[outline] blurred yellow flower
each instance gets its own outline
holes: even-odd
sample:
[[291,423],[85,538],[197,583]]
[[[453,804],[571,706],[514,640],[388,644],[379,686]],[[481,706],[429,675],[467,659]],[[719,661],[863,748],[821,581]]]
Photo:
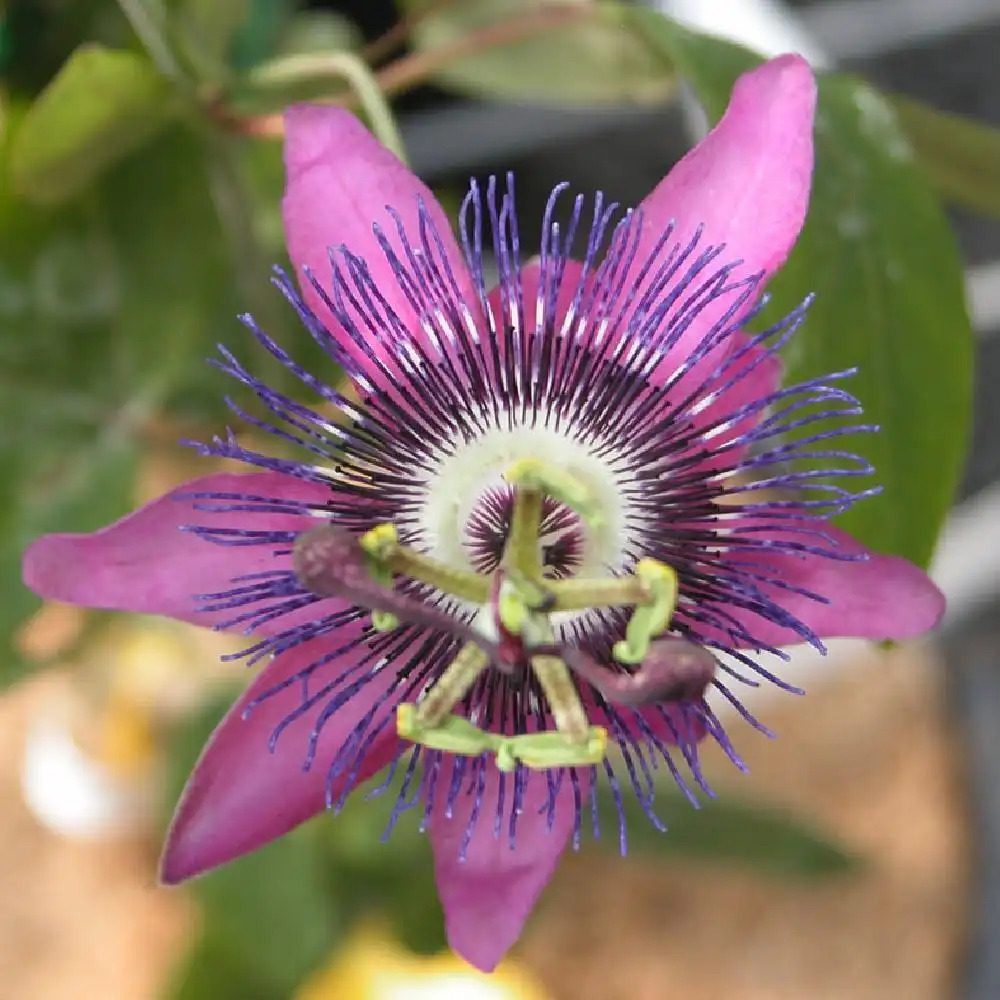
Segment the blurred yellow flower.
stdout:
[[299,989],[292,1000],[462,1000],[551,1000],[550,996],[529,972],[512,960],[506,960],[491,974],[480,972],[450,952],[429,956],[414,955],[377,929],[367,928],[352,937],[332,958],[330,962]]

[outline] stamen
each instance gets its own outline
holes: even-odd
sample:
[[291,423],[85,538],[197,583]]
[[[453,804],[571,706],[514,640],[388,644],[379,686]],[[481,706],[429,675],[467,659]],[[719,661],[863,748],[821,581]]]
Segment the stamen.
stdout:
[[489,665],[489,658],[479,646],[469,643],[463,647],[455,658],[427,691],[416,707],[415,722],[419,726],[431,729],[439,725],[444,718],[459,701],[466,695],[481,673]]
[[652,592],[642,580],[634,576],[627,577],[589,578],[576,578],[546,582],[546,588],[553,598],[552,611],[569,611],[649,604],[653,598]]
[[594,686],[608,701],[627,706],[638,706],[674,701],[699,701],[714,677],[717,665],[715,658],[706,648],[679,637],[668,637],[654,641],[639,667],[631,673],[616,673],[600,665],[585,651],[574,646],[560,650],[566,665],[574,672]]
[[[680,697],[700,698],[715,672],[713,655],[682,639],[664,640],[650,647],[651,641],[668,627],[677,601],[677,574],[671,567],[652,559],[639,560],[634,577],[554,581],[544,578],[540,542],[545,500],[552,497],[592,524],[601,522],[601,514],[588,489],[571,474],[533,459],[523,459],[510,468],[507,479],[515,486],[511,525],[500,572],[490,577],[453,569],[400,544],[393,524],[381,524],[365,533],[356,547],[366,560],[380,592],[396,593],[390,589],[396,571],[436,587],[448,595],[477,599],[490,592],[489,604],[480,599],[481,614],[492,615],[493,627],[479,625],[477,633],[425,691],[418,704],[403,704],[396,713],[399,736],[430,749],[472,756],[493,750],[500,770],[514,770],[519,763],[529,767],[582,766],[602,761],[607,735],[603,729],[591,726],[570,670],[589,682],[609,700],[631,705]],[[490,663],[506,672],[525,662],[535,675],[551,711],[557,731],[509,736],[489,733],[451,711],[466,697]],[[613,654],[620,662],[640,666],[636,671],[617,673],[599,665],[583,650],[559,647],[548,615],[554,611],[579,610],[633,606],[623,641],[614,645]],[[299,557],[306,586],[315,586],[317,575],[308,549]],[[358,555],[347,553],[346,564]]]
[[362,549],[377,565],[393,573],[427,584],[443,592],[476,604],[484,604],[489,598],[489,580],[485,577],[449,566],[408,547],[399,544],[397,531],[392,524],[380,524],[363,535],[360,541]]
[[345,530],[330,524],[320,524],[301,534],[295,541],[292,552],[293,573],[304,588],[317,596],[342,598],[362,607],[373,609],[373,620],[379,611],[383,614],[382,621],[393,620],[393,628],[400,620],[422,625],[464,640],[480,647],[488,659],[501,660],[495,643],[463,621],[438,609],[424,601],[393,589],[378,580],[379,570],[365,552],[358,539]]
[[461,756],[476,757],[491,751],[495,754],[497,769],[506,772],[515,771],[519,764],[535,769],[585,766],[598,763],[604,759],[607,749],[607,731],[602,727],[589,727],[584,743],[570,743],[562,732],[553,731],[509,737],[484,731],[463,717],[449,714],[434,728],[425,728],[417,721],[417,706],[405,703],[397,707],[397,730],[400,736],[427,748],[444,751]]
[[643,661],[649,650],[650,641],[668,627],[676,605],[678,594],[678,580],[676,572],[673,568],[656,560],[647,558],[639,561],[636,566],[636,577],[650,592],[652,599],[650,603],[636,607],[627,625],[625,639],[616,643],[612,651],[615,659],[627,664],[638,664]]
[[566,665],[560,657],[544,655],[531,658],[531,667],[541,686],[550,707],[556,727],[571,741],[582,743],[588,739],[589,723],[576,688]]
[[605,759],[607,751],[607,732],[604,727],[590,726],[584,742],[571,741],[561,731],[551,731],[511,737],[501,741],[496,752],[497,767],[501,770],[513,771],[518,762],[529,768],[543,770],[562,767],[577,767],[597,764]]

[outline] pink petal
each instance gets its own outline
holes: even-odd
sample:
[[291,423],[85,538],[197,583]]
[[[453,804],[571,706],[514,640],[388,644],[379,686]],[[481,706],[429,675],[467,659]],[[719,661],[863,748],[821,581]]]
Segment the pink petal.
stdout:
[[[805,589],[828,598],[829,603],[822,603],[772,585],[761,585],[767,595],[822,637],[859,637],[874,640],[900,640],[924,634],[938,624],[945,610],[945,598],[924,572],[903,558],[870,552],[846,533],[824,521],[804,522],[803,527],[827,535],[833,543],[788,532],[783,536],[791,540],[849,554],[870,553],[867,561],[846,561],[811,555],[800,558],[788,554],[748,555],[747,560],[767,565],[766,572],[791,586]],[[802,642],[802,638],[792,630],[772,623],[749,611],[730,609],[751,635],[765,643],[778,646]]]
[[[528,329],[534,329],[538,294],[541,282],[541,262],[537,258],[531,260],[522,267],[518,277],[522,302]],[[560,328],[577,291],[583,272],[583,264],[573,259],[566,259],[562,278],[557,293],[555,310],[553,318],[557,330]],[[488,293],[487,300],[499,327],[503,327],[505,317],[509,316],[510,305],[505,296],[505,287],[499,284]],[[592,278],[592,272],[586,279],[589,284]]]
[[[411,336],[427,344],[417,313],[403,292],[396,275],[374,233],[372,224],[379,223],[401,262],[408,261],[387,206],[398,212],[411,246],[420,248],[419,197],[440,239],[445,259],[437,266],[450,268],[461,299],[479,320],[478,299],[447,217],[428,187],[370,134],[354,116],[340,108],[299,104],[285,112],[285,150],[286,188],[282,204],[288,252],[297,272],[307,303],[327,325],[340,346],[368,369],[369,376],[379,381],[385,377],[346,333],[300,270],[307,266],[326,291],[331,289],[331,267],[327,248],[343,245],[365,260],[377,289]],[[389,339],[378,344],[369,329],[364,340],[383,362],[393,363],[388,345],[392,337],[390,324],[382,323],[379,335]],[[428,239],[435,262],[441,258],[436,240]]]
[[[354,775],[352,760],[329,787],[334,801],[350,781],[352,786],[368,779],[390,761],[398,743],[391,717],[396,706],[389,692],[398,675],[389,669],[374,675],[325,722],[318,739],[313,766],[303,770],[310,739],[327,699],[301,715],[283,731],[271,753],[268,745],[275,727],[302,703],[302,688],[298,680],[259,703],[245,719],[244,710],[263,693],[291,678],[320,658],[359,636],[362,623],[346,626],[333,635],[297,647],[275,658],[255,679],[215,729],[187,783],[171,824],[161,864],[161,880],[172,885],[250,852],[293,829],[326,808],[328,767],[369,710],[379,705],[369,732],[383,724]],[[310,680],[310,693],[318,693],[328,682],[372,653],[365,644],[321,667]]]
[[[433,849],[436,881],[445,916],[446,933],[452,949],[482,971],[492,971],[517,938],[535,902],[552,875],[575,824],[576,814],[572,785],[566,778],[559,789],[551,828],[548,819],[549,790],[545,773],[529,772],[516,827],[516,846],[512,850],[508,836],[509,814],[513,791],[513,776],[505,775],[505,806],[498,836],[493,836],[501,776],[492,764],[488,764],[478,817],[464,860],[460,859],[461,847],[478,797],[477,793],[458,795],[450,816],[446,814],[440,791],[431,814],[429,833]],[[437,782],[438,789],[449,788],[453,760],[446,760]],[[589,794],[589,772],[580,771],[583,795]]]
[[[807,210],[813,164],[813,119],[815,104],[815,82],[808,64],[799,56],[786,54],[742,76],[735,85],[727,111],[712,131],[673,168],[642,203],[643,225],[633,268],[636,274],[672,220],[675,226],[671,243],[687,244],[701,225],[705,228],[699,248],[724,242],[725,248],[716,265],[743,260],[730,281],[763,271],[765,282],[785,261],[803,225]],[[727,296],[705,307],[662,363],[673,371],[732,305],[735,297]]]
[[[193,492],[238,493],[321,505],[329,498],[329,488],[278,473],[220,474],[190,481],[103,529],[89,534],[52,534],[41,537],[29,546],[23,560],[24,584],[46,599],[91,607],[163,615],[209,627],[234,616],[233,610],[199,612],[194,595],[226,591],[235,576],[287,567],[288,556],[276,559],[272,546],[222,546],[180,529],[192,525],[237,527],[256,530],[301,531],[315,523],[311,517],[284,514],[196,511],[195,504],[211,502],[182,497]],[[288,621],[283,618],[273,628],[286,628]]]
[[761,407],[729,425],[728,420],[745,406],[766,399],[779,388],[783,372],[782,364],[778,356],[767,351],[765,347],[754,346],[741,353],[752,338],[742,333],[734,333],[711,355],[713,363],[722,363],[729,358],[735,359],[716,384],[720,386],[732,379],[737,379],[732,386],[721,391],[718,397],[690,419],[696,427],[718,429],[711,438],[701,438],[698,446],[710,449],[699,464],[707,470],[731,466],[739,462],[746,453],[748,445],[737,444],[742,436],[750,432],[766,416],[766,409]]

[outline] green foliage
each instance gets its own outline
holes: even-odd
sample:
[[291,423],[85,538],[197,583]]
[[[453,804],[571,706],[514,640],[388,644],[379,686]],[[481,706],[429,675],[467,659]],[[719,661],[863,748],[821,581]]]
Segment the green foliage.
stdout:
[[[859,861],[820,832],[785,812],[763,805],[741,801],[728,793],[696,810],[678,791],[668,787],[657,795],[657,809],[669,829],[663,834],[653,826],[633,796],[624,797],[630,855],[697,860],[746,868],[767,876],[811,880],[854,872],[859,868]],[[602,788],[598,798],[603,842],[608,849],[618,850],[617,832],[619,820],[613,799],[606,788]]]
[[940,192],[947,200],[1000,219],[1000,130],[967,118],[939,111],[919,102],[897,95],[891,95],[889,99],[901,125],[922,166]]
[[[451,46],[464,45],[473,33],[492,30],[515,19],[534,17],[542,30],[521,33],[496,30],[496,44],[450,59],[433,72],[433,82],[460,92],[493,98],[572,104],[630,102],[659,103],[674,91],[674,80],[669,68],[635,28],[619,19],[614,4],[552,4],[541,10],[533,0],[467,0],[458,4],[438,5],[418,22],[413,41],[427,56]],[[434,0],[408,0],[406,8],[413,13],[433,4]]]
[[109,50],[98,45],[86,44],[79,47],[30,108],[11,151],[9,169],[13,186],[18,193],[40,203],[50,204],[67,200],[85,188],[108,167],[132,151],[140,148],[165,125],[177,108],[168,85],[144,57],[130,52]]
[[[880,433],[853,437],[849,446],[873,462],[884,493],[857,505],[840,519],[843,526],[866,545],[927,565],[958,484],[971,426],[972,336],[965,304],[961,262],[946,220],[887,101],[862,81],[840,76],[821,77],[816,123],[816,168],[808,222],[790,260],[771,286],[774,301],[767,315],[774,318],[789,311],[811,291],[817,295],[803,331],[791,341],[786,357],[788,384],[856,366],[861,370],[848,387],[863,403],[867,420],[881,427]],[[713,121],[720,116],[736,76],[761,60],[752,53],[724,41],[696,35],[638,6],[631,13],[695,89]]]
[[363,36],[358,26],[338,12],[324,9],[308,9],[298,11],[289,21],[279,40],[277,55],[282,56],[301,54],[324,54],[346,51],[357,51],[362,47]]
[[233,51],[240,28],[250,20],[252,5],[251,0],[167,0],[168,21],[178,54],[184,57],[196,77],[203,83],[223,83],[230,78]]
[[172,980],[163,994],[163,1000],[282,1000],[292,994],[275,993],[270,982],[261,979],[252,965],[247,963],[241,953],[234,952],[228,942],[220,939],[209,919],[201,937],[180,967],[174,971]]

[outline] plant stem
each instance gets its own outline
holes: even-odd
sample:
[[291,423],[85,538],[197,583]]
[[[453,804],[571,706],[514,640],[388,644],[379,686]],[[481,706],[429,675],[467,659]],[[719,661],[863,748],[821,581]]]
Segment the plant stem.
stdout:
[[175,56],[166,38],[162,23],[150,8],[148,0],[118,0],[119,7],[161,75],[179,85],[186,91],[191,91],[191,83]]
[[374,66],[382,62],[396,51],[404,46],[415,28],[428,17],[454,5],[457,0],[425,0],[425,4],[418,11],[404,16],[382,35],[364,47],[361,52],[362,59],[370,65]]
[[264,65],[250,75],[251,81],[261,86],[278,86],[301,82],[306,79],[331,77],[346,82],[350,88],[349,96],[357,101],[368,118],[375,136],[389,149],[405,162],[405,149],[384,91],[376,77],[360,58],[350,53],[339,52],[326,54],[290,56]]
[[[520,18],[501,21],[470,33],[452,43],[412,54],[396,60],[375,73],[373,78],[383,99],[400,94],[424,82],[435,73],[456,61],[491,48],[514,44],[527,38],[563,27],[595,15],[599,8],[579,5],[545,6]],[[280,113],[239,118],[232,115],[223,108],[215,111],[224,125],[239,133],[259,138],[279,138],[283,136],[283,121]],[[360,95],[344,90],[324,97],[324,103],[351,107],[361,102]],[[318,57],[327,60],[333,56]]]

